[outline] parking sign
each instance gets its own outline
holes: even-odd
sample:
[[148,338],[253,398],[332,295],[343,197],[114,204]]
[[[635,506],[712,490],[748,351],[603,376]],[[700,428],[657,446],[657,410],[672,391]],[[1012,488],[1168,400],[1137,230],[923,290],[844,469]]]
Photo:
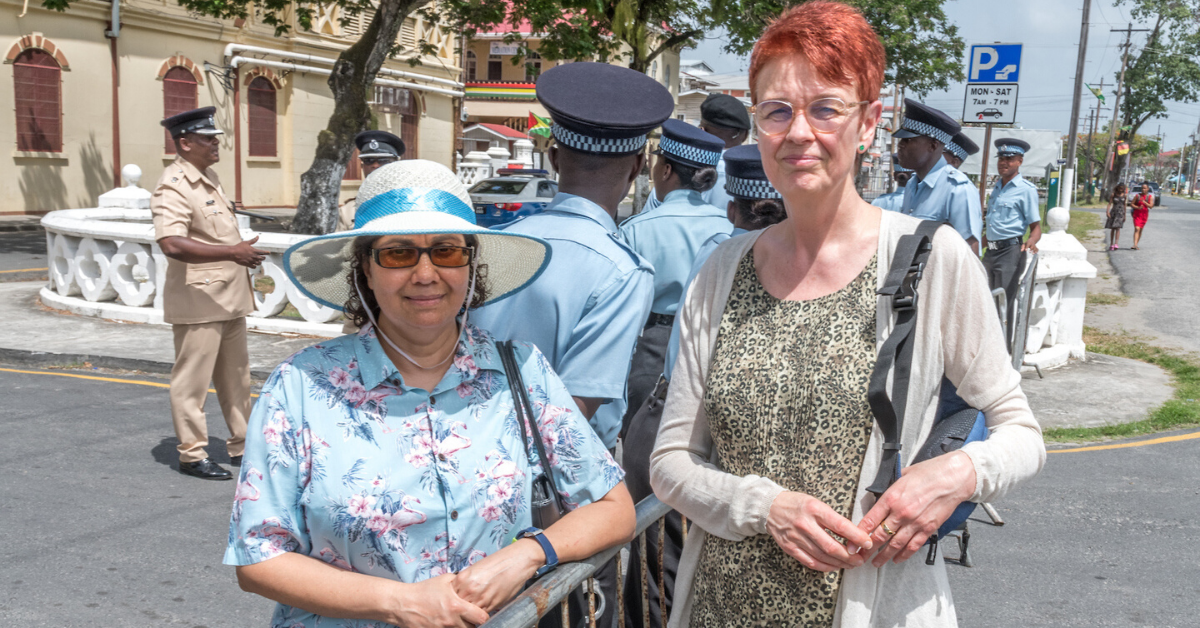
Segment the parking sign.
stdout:
[[983,44],[971,45],[968,78],[968,83],[1017,83],[1019,78],[1022,44]]

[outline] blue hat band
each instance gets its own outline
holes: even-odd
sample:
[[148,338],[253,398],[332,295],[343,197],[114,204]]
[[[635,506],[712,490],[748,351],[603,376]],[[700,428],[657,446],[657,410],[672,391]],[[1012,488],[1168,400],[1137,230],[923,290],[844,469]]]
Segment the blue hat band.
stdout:
[[424,188],[401,188],[387,191],[372,198],[358,207],[356,212],[354,228],[359,229],[377,219],[392,215],[413,212],[434,212],[448,214],[476,225],[475,212],[457,196],[443,190]]
[[1022,147],[1014,145],[1005,145],[998,148],[997,155],[1024,155],[1026,151]]
[[902,124],[902,128],[939,141],[946,145],[952,144],[952,136],[944,131],[931,125],[918,121],[906,118]]
[[553,124],[552,133],[556,140],[569,148],[592,153],[621,155],[635,152],[641,149],[646,143],[645,134],[627,138],[611,139],[586,136],[567,129],[559,124]]
[[782,199],[781,195],[767,179],[751,179],[734,177],[726,175],[725,189],[728,194],[737,197],[757,199]]
[[672,139],[664,135],[659,142],[659,148],[663,153],[692,163],[711,166],[717,165],[721,158],[721,152],[701,149]]

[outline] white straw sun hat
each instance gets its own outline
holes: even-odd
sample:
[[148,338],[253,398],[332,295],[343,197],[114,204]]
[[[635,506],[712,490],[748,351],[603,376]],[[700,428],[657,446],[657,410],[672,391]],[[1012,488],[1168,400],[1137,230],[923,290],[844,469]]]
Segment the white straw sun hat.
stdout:
[[535,237],[483,228],[477,225],[469,196],[459,179],[444,165],[425,160],[403,160],[383,166],[368,176],[359,189],[354,229],[307,239],[289,248],[283,258],[286,274],[303,293],[326,306],[342,310],[353,288],[347,281],[355,239],[362,236],[433,234],[455,234],[474,235],[478,242],[474,263],[487,266],[488,303],[502,299],[520,290],[540,275],[550,261],[551,251],[546,242]]

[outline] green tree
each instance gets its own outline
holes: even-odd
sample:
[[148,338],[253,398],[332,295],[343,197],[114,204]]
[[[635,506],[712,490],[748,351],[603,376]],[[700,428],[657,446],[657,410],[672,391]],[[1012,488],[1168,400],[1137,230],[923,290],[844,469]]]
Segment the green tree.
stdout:
[[[885,83],[899,85],[918,96],[949,88],[951,84],[965,78],[962,61],[964,44],[957,27],[946,17],[943,7],[945,0],[847,0],[850,5],[857,7],[879,35],[887,56]],[[748,54],[769,23],[789,7],[801,3],[796,0],[713,0],[712,24],[726,28],[730,38],[724,50],[737,54]]]
[[[353,137],[370,126],[372,118],[368,100],[377,74],[385,61],[397,52],[397,37],[406,17],[428,0],[178,0],[180,6],[198,14],[224,19],[246,19],[254,11],[258,20],[274,28],[276,36],[283,35],[291,29],[288,11],[292,12],[300,29],[311,30],[317,6],[339,5],[348,19],[367,9],[376,9],[370,24],[357,41],[339,55],[327,82],[334,96],[334,109],[325,128],[318,133],[317,146],[312,164],[301,177],[300,198],[291,230],[301,233],[321,234],[331,232],[335,226],[341,181],[353,149]],[[73,0],[43,0],[43,7],[60,11],[66,11]]]
[[[1196,17],[1200,12],[1200,0],[1119,0],[1118,4],[1128,5],[1131,18],[1151,28],[1144,46],[1130,51],[1121,102],[1119,139],[1125,141],[1136,136],[1142,125],[1152,119],[1165,117],[1167,113],[1167,102],[1195,102],[1200,87],[1200,33]],[[1119,179],[1124,168],[1129,162],[1130,155],[1116,157],[1113,168],[1107,175],[1105,188],[1110,189]]]

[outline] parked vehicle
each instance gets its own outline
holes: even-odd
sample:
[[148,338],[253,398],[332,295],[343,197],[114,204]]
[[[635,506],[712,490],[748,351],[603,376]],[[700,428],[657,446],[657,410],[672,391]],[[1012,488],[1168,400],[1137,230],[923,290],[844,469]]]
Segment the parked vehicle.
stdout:
[[498,176],[486,179],[478,183],[469,190],[478,224],[489,228],[506,223],[519,218],[541,212],[558,192],[557,182],[549,179],[546,170],[501,169],[497,172]]

